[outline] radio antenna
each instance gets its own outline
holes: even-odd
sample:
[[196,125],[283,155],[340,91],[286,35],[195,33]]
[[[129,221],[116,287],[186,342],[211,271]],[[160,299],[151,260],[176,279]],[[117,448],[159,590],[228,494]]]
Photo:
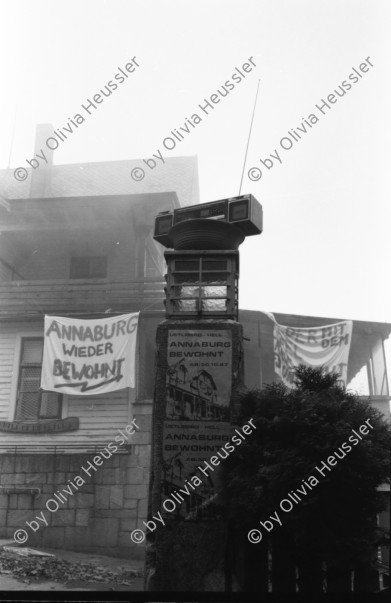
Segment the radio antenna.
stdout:
[[244,161],[239,191],[239,195],[241,194],[241,190],[242,186],[244,173],[249,145],[252,129],[256,106],[259,88],[260,83],[260,79],[259,78],[258,82],[254,105],[252,116],[249,133],[247,144]]

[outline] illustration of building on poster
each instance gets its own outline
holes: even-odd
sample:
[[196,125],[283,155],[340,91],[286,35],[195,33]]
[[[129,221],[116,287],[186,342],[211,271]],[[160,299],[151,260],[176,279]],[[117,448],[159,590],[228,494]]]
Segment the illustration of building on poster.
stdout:
[[166,418],[180,420],[227,421],[232,381],[231,373],[232,361],[232,340],[230,330],[173,330],[169,332],[168,338],[166,392]]

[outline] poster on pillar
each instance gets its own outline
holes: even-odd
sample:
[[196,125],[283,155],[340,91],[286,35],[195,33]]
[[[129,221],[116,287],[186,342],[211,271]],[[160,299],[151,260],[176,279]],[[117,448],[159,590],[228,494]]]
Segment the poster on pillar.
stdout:
[[345,387],[347,383],[347,371],[352,332],[353,321],[343,321],[330,325],[318,327],[304,328],[290,327],[279,325],[271,315],[270,317],[274,323],[274,371],[288,387],[293,387],[294,369],[301,364],[313,367],[324,366],[327,372],[337,372],[340,376],[339,383]]
[[167,359],[166,392],[166,419],[178,420],[225,421],[229,420],[229,407],[232,383],[232,338],[230,330],[212,329],[193,330],[177,329],[168,332]]
[[89,319],[83,320],[65,317],[45,316],[44,331],[44,346],[41,379],[41,389],[74,395],[87,395],[107,393],[127,387],[135,387],[135,362],[137,331],[139,313],[134,313],[100,319]]
[[[223,487],[221,466],[214,466],[207,471],[208,462],[219,451],[223,452],[223,447],[231,438],[233,429],[230,423],[226,422],[184,421],[171,421],[165,420],[163,430],[163,461],[162,498],[172,497],[177,502],[175,513],[169,513],[166,519],[205,520],[215,520],[222,516],[224,504],[221,494]],[[225,451],[225,459],[229,453]]]

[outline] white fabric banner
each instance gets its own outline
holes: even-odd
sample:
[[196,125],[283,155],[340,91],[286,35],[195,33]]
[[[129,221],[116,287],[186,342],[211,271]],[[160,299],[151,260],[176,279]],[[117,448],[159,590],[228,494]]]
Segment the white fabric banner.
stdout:
[[108,318],[83,320],[63,317],[45,316],[45,327],[41,385],[41,389],[72,395],[86,395],[106,393],[135,385],[135,360],[137,331],[139,312]]
[[293,387],[294,368],[302,364],[313,367],[324,366],[328,372],[337,372],[340,376],[339,384],[347,386],[347,371],[349,354],[351,342],[353,321],[342,321],[334,324],[319,327],[303,328],[283,326],[276,322],[273,315],[267,314],[274,323],[274,369],[287,387]]

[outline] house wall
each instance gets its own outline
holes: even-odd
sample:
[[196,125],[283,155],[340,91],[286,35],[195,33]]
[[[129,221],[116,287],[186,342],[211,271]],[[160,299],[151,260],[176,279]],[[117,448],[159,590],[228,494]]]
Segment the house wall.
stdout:
[[[98,468],[94,463],[95,454],[0,454],[0,538],[13,538],[16,530],[21,530],[24,546],[39,546],[83,551],[124,557],[143,558],[144,546],[133,543],[129,535],[137,527],[143,527],[142,523],[147,517],[147,500],[149,473],[151,417],[148,408],[138,407],[137,421],[140,431],[133,436],[131,450],[125,454],[116,454],[106,459]],[[81,476],[85,483],[75,482],[75,476]]]
[[[74,416],[79,418],[79,430],[54,434],[47,433],[33,434],[0,432],[0,538],[12,538],[16,530],[25,529],[29,537],[25,545],[52,547],[139,558],[144,555],[144,545],[134,544],[129,536],[134,528],[143,526],[142,521],[147,519],[147,499],[151,445],[151,426],[152,400],[143,400],[141,390],[137,400],[134,389],[127,388],[108,394],[84,397],[78,396],[64,396],[62,418]],[[30,335],[43,336],[43,322],[0,323],[0,420],[13,420],[18,372],[20,337]],[[130,438],[130,444],[92,470],[90,480],[81,467],[88,468],[101,449],[114,440],[134,418],[138,429]],[[48,505],[53,509],[57,505],[54,493],[63,493],[65,499],[53,513],[45,506],[50,498],[55,501]],[[87,481],[76,490],[69,485],[78,475]],[[47,527],[42,522],[32,523],[42,512],[49,523]],[[150,367],[146,378],[153,380],[153,372]],[[41,525],[35,532],[26,522],[32,526]]]
[[[98,444],[112,437],[132,419],[132,410],[135,402],[151,404],[154,389],[155,341],[156,327],[164,317],[164,312],[149,313],[141,314],[140,320],[138,348],[136,367],[137,385],[135,389],[125,389],[105,395],[87,396],[64,396],[63,417],[79,417],[80,427],[78,431],[54,434],[42,434],[38,435],[41,444]],[[273,324],[262,312],[250,312],[242,311],[240,318],[243,325],[245,382],[248,387],[259,387],[276,379],[273,362]],[[30,335],[43,336],[43,321],[26,321],[17,323],[0,323],[0,420],[13,420],[16,395],[21,336]],[[360,356],[370,355],[371,346],[377,341],[373,330],[360,328],[354,323],[349,365],[354,363],[358,366],[365,361]],[[19,445],[21,436],[25,444],[33,444],[37,442],[37,435],[0,433],[0,444]],[[388,417],[389,405],[387,396],[380,396],[375,391],[372,396],[374,405]],[[284,318],[277,315],[282,323]]]
[[[64,402],[63,417],[78,416],[80,422],[78,431],[53,434],[23,434],[0,432],[0,537],[12,538],[16,529],[26,529],[29,534],[28,545],[57,547],[139,557],[144,554],[144,544],[135,545],[130,538],[131,530],[142,527],[147,518],[147,499],[151,446],[152,401],[155,381],[156,327],[164,318],[164,312],[145,312],[140,315],[136,388],[120,390],[110,394],[84,397],[66,396]],[[240,320],[243,325],[245,382],[248,387],[256,387],[275,380],[273,361],[272,322],[261,312],[241,311]],[[43,335],[43,321],[5,322],[0,323],[0,420],[13,420],[19,357],[19,343],[21,335]],[[99,448],[106,446],[134,417],[140,430],[132,436],[130,446],[105,461],[90,478],[54,512],[50,512],[45,505],[55,492],[67,488],[83,466],[94,458]],[[359,364],[360,353],[376,340],[374,327],[363,327],[355,323],[351,354],[353,361]],[[48,527],[42,527],[34,533],[26,525],[42,512],[48,517]],[[388,398],[376,396],[371,403],[388,416]],[[286,324],[287,318],[276,314],[277,321]]]
[[[30,281],[43,280],[70,279],[70,264],[72,256],[108,256],[108,268],[107,279],[117,281],[129,281],[138,277],[137,264],[138,259],[137,244],[140,233],[136,234],[132,225],[124,224],[114,229],[101,229],[98,237],[96,232],[80,229],[57,231],[30,232],[20,241],[21,234],[17,233],[8,239],[7,261],[13,265],[18,274],[13,277],[15,281],[23,278]],[[10,279],[10,271],[0,265],[0,279],[6,283]],[[18,249],[18,253],[11,252]]]
[[[132,402],[135,396],[135,391],[127,388],[114,392],[93,396],[63,396],[62,418],[71,417],[79,417],[79,430],[54,434],[20,434],[0,432],[0,447],[24,445],[24,446],[37,445],[41,446],[50,445],[72,444],[79,447],[83,445],[87,446],[102,444],[111,439],[132,420]],[[27,322],[15,324],[0,324],[0,420],[10,421],[14,420],[14,412],[16,401],[21,337],[34,336],[43,337],[43,322]]]

